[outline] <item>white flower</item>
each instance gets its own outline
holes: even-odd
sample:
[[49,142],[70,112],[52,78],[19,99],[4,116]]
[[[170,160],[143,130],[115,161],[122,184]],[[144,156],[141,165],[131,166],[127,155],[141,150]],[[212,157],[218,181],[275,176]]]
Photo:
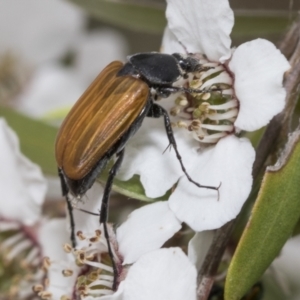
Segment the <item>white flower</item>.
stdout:
[[32,225],[38,221],[41,216],[41,207],[44,201],[46,190],[46,182],[42,175],[41,169],[26,158],[20,151],[18,138],[14,132],[8,126],[3,118],[0,118],[0,142],[1,146],[0,163],[0,184],[1,188],[0,207],[0,217],[7,220],[13,220],[21,223],[25,225]]
[[213,240],[214,235],[214,231],[210,230],[209,231],[197,232],[189,242],[188,247],[188,256],[190,260],[195,266],[198,272],[200,270]]
[[122,286],[120,286],[121,291],[123,290],[122,300],[150,300],[154,299],[161,300],[169,299],[176,300],[180,300],[184,299],[188,300],[192,300],[196,299],[196,269],[190,262],[186,256],[180,248],[164,248],[145,254],[130,268]]
[[[67,253],[63,250],[63,246],[69,239],[70,235],[66,228],[66,218],[61,219],[53,219],[43,224],[40,228],[38,233],[39,241],[42,249],[43,261],[43,270],[45,273],[43,279],[47,277],[47,281],[46,281],[42,281],[38,284],[31,284],[32,290],[42,298],[40,299],[60,299],[61,295],[72,295],[76,278],[77,278],[80,270],[76,265],[73,258],[67,255]],[[44,284],[48,284],[47,282],[51,282],[51,293],[45,289]],[[61,272],[62,269],[67,270],[73,269],[71,273],[66,271],[64,278]]]
[[[10,129],[3,118],[0,118],[0,142],[1,146],[0,161],[0,188],[1,192],[0,205],[0,232],[2,239],[0,251],[1,255],[1,261],[10,264],[13,260],[13,265],[19,268],[15,278],[14,282],[10,287],[10,294],[12,298],[24,299],[33,294],[32,293],[31,285],[42,281],[44,274],[40,268],[42,262],[41,258],[43,251],[39,239],[39,230],[43,227],[44,222],[41,218],[41,208],[44,201],[46,190],[46,182],[39,167],[31,162],[20,152],[18,139],[14,132]],[[22,276],[23,272],[27,276]]]
[[[0,117],[0,141],[1,147],[0,162],[1,166],[0,173],[0,188],[1,192],[0,205],[0,223],[1,245],[0,251],[1,259],[13,272],[16,267],[16,274],[10,273],[10,278],[6,278],[10,284],[9,296],[13,299],[31,299],[35,296],[32,289],[33,285],[37,291],[41,288],[45,278],[45,273],[49,267],[47,258],[43,260],[43,256],[55,256],[60,262],[64,261],[65,269],[68,265],[67,256],[62,250],[61,245],[68,239],[70,235],[66,228],[65,220],[54,219],[49,221],[42,216],[41,209],[44,202],[47,188],[46,182],[39,167],[30,161],[20,152],[18,139],[16,135],[6,123],[4,119]],[[59,283],[54,283],[55,291],[59,291]],[[64,291],[72,290],[72,286],[64,287]],[[55,261],[52,265],[55,269]],[[55,247],[56,243],[60,247]]]
[[[198,188],[187,180],[182,171],[173,151],[167,151],[162,155],[168,144],[162,120],[145,120],[142,127],[126,148],[127,152],[119,178],[128,181],[135,173],[139,175],[147,196],[153,198],[162,196],[178,182],[175,190],[169,198],[169,206],[179,220],[185,222],[196,231],[215,229],[236,217],[249,194],[252,184],[252,169],[255,153],[249,140],[237,136],[241,130],[254,131],[267,124],[273,116],[280,112],[284,107],[285,93],[282,83],[284,72],[289,69],[289,63],[275,46],[266,40],[260,39],[245,43],[235,49],[230,49],[231,40],[229,36],[234,22],[232,11],[227,0],[218,1],[194,0],[187,2],[179,0],[168,0],[167,13],[168,26],[165,32],[162,48],[165,53],[193,53],[199,60],[203,67],[202,71],[194,74],[188,81],[191,87],[208,90],[206,93],[189,96],[181,95],[174,101],[174,96],[158,102],[176,116],[171,118],[176,127],[174,131],[179,151],[183,158],[183,162],[190,176],[200,184],[218,187],[221,183],[218,196],[217,191]],[[216,88],[222,90],[222,93],[212,90]]]
[[[158,202],[143,207],[134,211],[118,229],[115,235],[110,224],[108,226],[111,247],[118,272],[117,281],[117,292],[112,290],[114,279],[111,261],[108,255],[107,244],[103,234],[103,227],[99,228],[99,217],[76,210],[74,216],[77,230],[78,244],[75,250],[68,246],[65,247],[70,256],[75,257],[75,261],[80,265],[81,271],[76,270],[75,265],[62,273],[62,267],[51,270],[49,275],[54,281],[54,288],[57,282],[64,284],[63,274],[77,274],[77,278],[65,282],[66,288],[71,285],[74,289],[71,293],[62,293],[58,295],[53,289],[53,280],[49,280],[49,287],[43,291],[51,300],[63,295],[67,296],[76,295],[82,299],[97,299],[106,300],[111,299],[134,300],[148,300],[183,299],[192,300],[196,299],[196,270],[185,254],[178,248],[158,249],[181,228],[180,223],[168,207],[167,202]],[[93,212],[98,211],[102,196],[103,188],[96,183],[87,195],[88,200],[81,208]],[[50,266],[53,261],[59,261],[54,257],[50,257]],[[61,285],[59,290],[64,291]]]

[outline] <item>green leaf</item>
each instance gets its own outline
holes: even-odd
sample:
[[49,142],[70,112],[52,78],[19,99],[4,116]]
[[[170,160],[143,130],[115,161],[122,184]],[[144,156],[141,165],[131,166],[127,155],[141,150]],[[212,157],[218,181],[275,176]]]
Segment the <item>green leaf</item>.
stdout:
[[251,287],[257,281],[272,262],[276,258],[284,244],[291,235],[300,215],[300,191],[299,187],[300,179],[300,129],[290,136],[286,149],[277,163],[274,167],[268,167],[256,202],[253,208],[251,216],[239,243],[230,265],[227,276],[225,286],[225,300],[239,300]]
[[31,160],[41,166],[44,173],[50,175],[57,175],[57,166],[55,161],[54,148],[55,140],[57,132],[57,128],[46,124],[38,120],[35,120],[16,112],[11,109],[1,106],[0,107],[0,116],[4,117],[9,125],[17,134],[19,138],[20,142],[21,152],[25,155]]
[[[150,198],[145,195],[145,191],[140,181],[140,177],[138,175],[134,175],[131,179],[127,181],[123,181],[119,180],[116,177],[114,180],[112,189],[117,192],[130,198],[141,200],[143,201],[150,202],[162,200],[167,200],[171,194],[171,190],[166,192],[167,193],[163,196],[158,198]],[[110,161],[108,165],[104,171],[102,173],[98,179],[99,183],[105,184],[106,180],[107,180],[109,171],[113,164],[113,161]]]
[[284,13],[273,13],[269,11],[264,11],[260,12],[256,11],[235,11],[235,24],[233,28],[232,35],[233,38],[245,37],[245,36],[249,38],[268,37],[269,35],[280,34],[284,32],[287,28],[290,22],[288,14]]
[[112,1],[102,0],[69,0],[82,7],[89,13],[93,16],[105,22],[122,27],[129,29],[143,32],[154,33],[162,33],[166,23],[163,6],[146,5],[142,2],[137,3],[123,2]]
[[293,232],[293,236],[296,236],[300,234],[300,219],[299,219],[295,227]]

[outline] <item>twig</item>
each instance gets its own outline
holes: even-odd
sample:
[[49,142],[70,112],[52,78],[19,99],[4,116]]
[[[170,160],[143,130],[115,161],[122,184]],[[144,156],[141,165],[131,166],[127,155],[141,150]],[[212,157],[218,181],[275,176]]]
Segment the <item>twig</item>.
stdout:
[[235,224],[235,220],[232,220],[217,230],[216,231],[213,240],[201,269],[198,274],[198,278],[197,283],[198,283],[197,294],[198,300],[205,300],[208,298],[209,294],[214,282],[214,277],[215,275],[222,257],[230,236]]

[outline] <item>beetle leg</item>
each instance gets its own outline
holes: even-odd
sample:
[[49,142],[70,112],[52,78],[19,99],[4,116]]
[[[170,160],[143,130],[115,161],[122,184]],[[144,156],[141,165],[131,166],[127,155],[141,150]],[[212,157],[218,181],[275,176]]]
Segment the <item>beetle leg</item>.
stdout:
[[[115,260],[114,259],[113,253],[111,247],[110,241],[109,239],[109,235],[107,227],[107,223],[105,222],[103,222],[104,235],[107,243],[109,257],[110,257],[112,265],[114,277],[112,289],[114,291],[116,290],[117,284],[118,272]],[[101,213],[100,214],[101,216]]]
[[60,180],[61,184],[62,194],[64,197],[68,194],[69,190],[64,178],[64,176],[62,171],[59,167],[58,169],[58,173]]
[[73,208],[71,202],[71,201],[68,196],[69,190],[67,184],[66,184],[64,176],[61,169],[59,168],[58,167],[58,172],[61,184],[62,191],[62,195],[65,197],[67,205],[68,212],[70,220],[71,235],[70,237],[73,249],[74,248],[76,247],[75,226],[75,225],[73,213]]
[[117,155],[117,159],[112,168],[110,169],[108,178],[105,187],[101,206],[100,219],[100,223],[102,223],[107,222],[108,214],[108,203],[111,190],[114,178],[122,163],[124,155],[124,147],[121,151],[116,154]]
[[165,126],[167,137],[168,135],[169,142],[173,147],[175,151],[176,155],[177,158],[181,166],[182,170],[186,176],[189,181],[194,184],[200,188],[204,188],[216,190],[218,191],[220,186],[218,187],[202,185],[192,179],[186,170],[183,163],[182,158],[178,150],[175,138],[173,132],[170,119],[168,113],[164,108],[159,105],[155,103],[153,103],[151,108],[147,116],[149,117],[158,118],[162,116],[164,119]]
[[111,259],[113,271],[114,273],[114,280],[112,289],[116,291],[118,272],[114,258],[110,243],[108,230],[107,228],[108,208],[108,204],[112,186],[114,178],[122,163],[124,155],[124,147],[121,151],[116,154],[117,155],[117,159],[113,166],[109,172],[109,174],[105,187],[103,195],[100,213],[100,224],[103,224],[105,238],[107,242],[108,252]]
[[65,197],[66,197],[67,207],[69,215],[70,221],[71,233],[70,240],[71,238],[72,247],[75,248],[77,243],[76,244],[75,229],[75,225],[73,211],[73,207],[69,198],[67,194]]

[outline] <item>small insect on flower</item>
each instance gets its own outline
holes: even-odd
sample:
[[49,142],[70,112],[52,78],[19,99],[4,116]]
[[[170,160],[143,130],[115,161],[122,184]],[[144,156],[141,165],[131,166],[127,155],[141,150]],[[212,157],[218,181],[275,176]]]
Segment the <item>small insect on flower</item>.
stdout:
[[[175,141],[168,113],[165,109],[155,102],[158,98],[165,98],[174,93],[202,93],[206,91],[184,87],[182,81],[186,80],[192,73],[201,71],[202,66],[196,58],[191,55],[172,54],[150,53],[140,53],[129,57],[128,62],[124,64],[118,61],[112,62],[102,71],[77,102],[66,117],[59,131],[56,142],[56,157],[63,194],[66,198],[70,215],[71,227],[71,239],[74,247],[76,243],[74,223],[72,213],[72,206],[68,197],[69,192],[79,200],[93,184],[98,176],[104,169],[111,158],[116,154],[116,161],[110,170],[104,192],[100,213],[100,221],[104,226],[104,233],[107,240],[110,253],[112,258],[106,225],[108,214],[108,202],[113,180],[122,162],[126,143],[140,127],[145,117],[159,118],[163,116],[167,136],[170,144],[174,149],[182,169],[189,181],[201,188],[218,190],[218,187],[201,185],[192,179],[188,174],[184,166]],[[114,262],[112,261],[116,276],[117,272]]]

